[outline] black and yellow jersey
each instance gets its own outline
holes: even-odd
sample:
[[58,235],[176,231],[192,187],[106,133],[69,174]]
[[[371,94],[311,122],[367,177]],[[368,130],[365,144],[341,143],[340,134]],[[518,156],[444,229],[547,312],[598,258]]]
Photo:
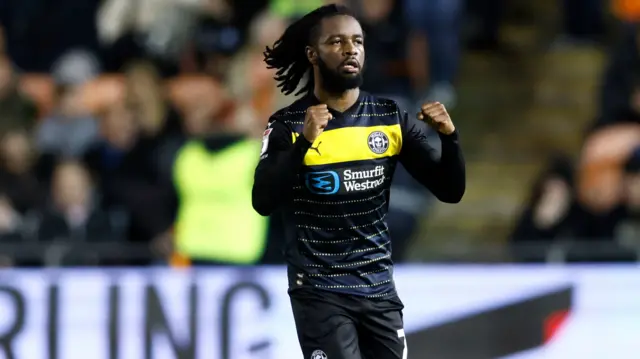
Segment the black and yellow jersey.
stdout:
[[380,98],[361,92],[357,102],[345,112],[330,110],[333,116],[323,133],[311,144],[302,134],[306,108],[320,103],[312,94],[275,113],[271,118],[264,134],[261,158],[255,174],[252,198],[254,207],[261,215],[270,215],[277,210],[284,217],[287,240],[285,255],[288,266],[290,290],[310,286],[319,289],[375,298],[395,294],[392,272],[391,249],[392,245],[389,230],[385,222],[390,196],[389,190],[396,165],[401,162],[410,174],[429,189],[436,197],[445,202],[459,202],[465,190],[465,169],[457,134],[441,135],[442,153],[439,159],[434,158],[435,149],[427,144],[426,123],[410,118],[394,101]]

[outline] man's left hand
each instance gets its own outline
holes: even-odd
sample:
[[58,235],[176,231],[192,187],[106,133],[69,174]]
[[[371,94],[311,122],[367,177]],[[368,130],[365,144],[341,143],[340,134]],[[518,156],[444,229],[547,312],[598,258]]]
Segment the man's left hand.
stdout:
[[444,105],[438,102],[432,102],[430,103],[425,103],[421,109],[417,116],[418,119],[427,122],[427,124],[442,134],[449,135],[455,131],[455,127]]

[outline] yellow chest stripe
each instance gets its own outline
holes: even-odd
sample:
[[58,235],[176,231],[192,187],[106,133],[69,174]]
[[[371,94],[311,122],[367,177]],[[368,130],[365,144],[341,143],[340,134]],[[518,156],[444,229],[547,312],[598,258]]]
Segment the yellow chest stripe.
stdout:
[[[335,129],[323,132],[314,142],[312,146],[305,155],[304,161],[304,165],[309,166],[323,165],[354,161],[359,161],[376,159],[394,156],[399,154],[402,146],[402,135],[399,123],[394,125],[363,127],[347,127]],[[292,135],[294,143],[299,134],[294,132]]]

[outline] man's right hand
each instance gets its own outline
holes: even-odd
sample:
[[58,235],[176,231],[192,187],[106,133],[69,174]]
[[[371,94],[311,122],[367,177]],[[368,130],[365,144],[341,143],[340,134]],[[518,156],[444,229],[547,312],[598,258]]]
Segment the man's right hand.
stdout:
[[307,109],[303,127],[303,135],[308,142],[313,143],[317,138],[324,130],[328,124],[328,123],[333,117],[328,108],[326,104],[319,104],[321,105],[312,106]]

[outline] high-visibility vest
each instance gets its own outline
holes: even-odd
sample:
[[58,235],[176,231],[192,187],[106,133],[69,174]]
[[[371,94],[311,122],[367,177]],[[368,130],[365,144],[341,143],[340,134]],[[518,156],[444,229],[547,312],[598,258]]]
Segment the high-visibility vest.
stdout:
[[303,15],[316,9],[323,5],[323,0],[306,0],[302,1],[298,0],[271,0],[270,4],[270,8],[271,12],[280,16],[287,18]]
[[615,15],[622,20],[634,22],[640,20],[640,0],[613,0],[613,10]]
[[178,213],[174,229],[175,246],[178,254],[193,260],[211,261],[234,264],[253,264],[260,260],[266,247],[268,219],[257,214],[252,207],[251,193],[254,173],[261,147],[260,141],[243,140],[219,151],[209,151],[201,141],[190,141],[180,149],[173,167],[173,177],[179,200]]

